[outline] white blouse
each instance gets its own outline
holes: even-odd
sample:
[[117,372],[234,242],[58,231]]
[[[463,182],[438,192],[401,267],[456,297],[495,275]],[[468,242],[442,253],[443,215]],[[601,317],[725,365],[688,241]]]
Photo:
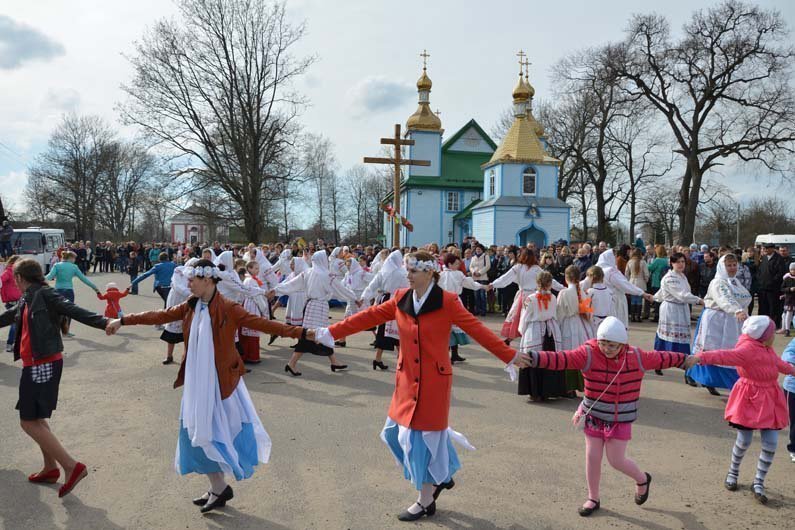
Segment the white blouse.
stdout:
[[[523,291],[534,291],[538,288],[536,279],[537,274],[543,270],[537,265],[533,265],[532,267],[528,267],[522,264],[516,264],[504,274],[495,280],[492,284],[494,288],[503,288],[507,286],[511,283],[516,283]],[[554,279],[552,281],[552,288],[556,291],[561,291],[566,288]]]
[[465,275],[459,270],[444,269],[440,274],[440,278],[438,284],[443,290],[460,295],[464,288],[475,290],[485,289],[487,286],[476,282],[473,278]]
[[667,302],[681,304],[696,304],[700,303],[700,298],[692,294],[688,280],[683,274],[670,270],[665,275],[662,279],[660,288],[654,296],[655,300],[659,302]]
[[295,292],[305,292],[308,300],[316,300],[327,301],[336,298],[341,300],[356,301],[357,299],[356,295],[352,290],[345,286],[336,278],[329,277],[328,282],[323,282],[320,289],[316,289],[310,292],[308,289],[310,275],[318,273],[312,269],[301,273],[288,281],[278,284],[274,289],[277,295],[289,295]]
[[714,310],[719,310],[727,313],[733,315],[741,311],[746,311],[751,301],[751,296],[748,291],[736,277],[726,279],[716,278],[711,281],[704,299],[705,307]]

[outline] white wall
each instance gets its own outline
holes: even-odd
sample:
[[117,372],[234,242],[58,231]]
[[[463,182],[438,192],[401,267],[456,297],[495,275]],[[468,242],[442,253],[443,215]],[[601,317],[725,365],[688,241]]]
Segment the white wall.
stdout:
[[470,127],[462,136],[451,145],[448,149],[454,151],[476,152],[491,153],[495,150],[487,143],[474,127]]

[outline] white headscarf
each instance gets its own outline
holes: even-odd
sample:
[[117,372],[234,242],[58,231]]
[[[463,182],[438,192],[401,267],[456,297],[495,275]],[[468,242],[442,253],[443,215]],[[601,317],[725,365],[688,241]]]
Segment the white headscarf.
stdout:
[[364,271],[363,270],[356,259],[353,257],[348,271],[345,277],[345,284],[353,290],[358,288],[363,276]]
[[274,267],[274,271],[280,274],[285,275],[289,274],[289,264],[292,257],[292,253],[291,249],[287,248],[282,251],[279,256],[277,262]]
[[603,269],[606,273],[608,268],[616,268],[616,260],[615,255],[613,249],[607,249],[599,255],[596,265]]
[[385,277],[402,268],[403,268],[403,257],[400,250],[398,249],[393,251],[389,254],[380,270],[381,274]]
[[621,320],[613,316],[607,316],[600,324],[597,331],[597,339],[602,340],[606,340],[623,344],[628,344],[628,335],[626,327]]
[[306,260],[301,256],[297,256],[292,258],[293,268],[294,266],[294,271],[293,271],[296,276],[306,271],[310,268]]
[[311,273],[308,275],[307,288],[307,294],[310,299],[314,296],[320,297],[327,292],[330,285],[331,277],[329,269],[329,264],[328,257],[324,249],[314,252],[311,259],[312,263]]
[[232,251],[227,250],[223,252],[215,258],[214,262],[215,266],[224,265],[225,272],[234,272],[234,256]]
[[384,259],[387,254],[386,249],[382,249],[377,253],[370,266],[370,270],[372,274],[377,274],[380,270],[383,265]]
[[333,259],[336,258],[338,258],[340,253],[342,252],[342,248],[340,247],[335,247],[331,253],[329,257]]
[[726,254],[719,259],[716,272],[715,277],[722,280],[729,280],[735,278],[729,276],[725,266],[725,262]]

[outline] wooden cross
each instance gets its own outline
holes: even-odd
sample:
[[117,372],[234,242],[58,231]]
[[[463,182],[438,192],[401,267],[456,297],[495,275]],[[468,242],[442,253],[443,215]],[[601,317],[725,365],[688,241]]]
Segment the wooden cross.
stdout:
[[[401,147],[415,145],[415,140],[401,138],[401,124],[395,124],[395,133],[393,138],[381,138],[379,142],[383,145],[390,145],[394,146],[394,158],[364,157],[364,163],[383,164],[394,165],[394,184],[393,201],[394,211],[400,213],[400,186],[401,166],[431,166],[430,160],[423,160],[403,159],[401,155]],[[400,224],[395,223],[393,229],[393,246],[400,246]]]

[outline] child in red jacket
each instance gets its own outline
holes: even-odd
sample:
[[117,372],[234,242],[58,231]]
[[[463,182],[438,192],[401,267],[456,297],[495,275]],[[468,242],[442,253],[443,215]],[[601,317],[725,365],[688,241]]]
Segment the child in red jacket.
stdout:
[[97,297],[101,300],[105,300],[107,304],[105,309],[104,316],[110,318],[121,318],[123,314],[119,301],[121,298],[125,297],[131,292],[129,287],[124,291],[120,291],[114,282],[111,282],[106,285],[106,290],[105,294],[97,293]]

